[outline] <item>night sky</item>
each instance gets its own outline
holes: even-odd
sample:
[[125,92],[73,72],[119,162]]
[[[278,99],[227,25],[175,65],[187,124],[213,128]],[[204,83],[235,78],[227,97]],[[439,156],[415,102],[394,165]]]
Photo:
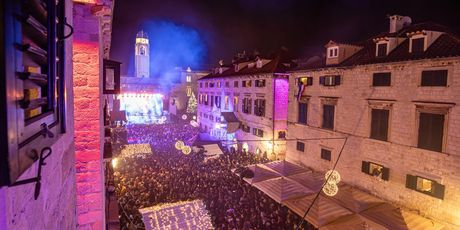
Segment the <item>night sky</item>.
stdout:
[[[116,0],[113,21],[111,59],[123,62],[122,75],[132,74],[134,59],[134,39],[138,30],[143,29],[147,31],[152,45],[150,52],[158,54],[157,58],[170,62],[170,65],[189,65],[195,68],[207,69],[218,64],[218,60],[224,59],[227,64],[236,53],[243,51],[252,52],[256,50],[266,54],[285,45],[295,57],[307,57],[323,52],[323,46],[330,40],[345,42],[359,41],[388,30],[388,22],[387,15],[397,14],[410,16],[413,23],[432,21],[450,27],[453,32],[459,33],[458,6],[454,5],[455,0],[449,1],[440,0],[430,1],[415,0],[411,1],[388,0],[384,1],[366,0],[342,0],[320,1],[296,0],[235,0],[231,1],[219,0],[200,1],[196,0]],[[176,55],[183,57],[172,57]]]

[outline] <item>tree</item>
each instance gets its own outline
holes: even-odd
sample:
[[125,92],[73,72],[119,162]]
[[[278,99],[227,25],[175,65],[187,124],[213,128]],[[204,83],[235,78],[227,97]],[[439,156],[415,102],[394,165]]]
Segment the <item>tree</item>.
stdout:
[[197,109],[197,100],[194,93],[192,92],[191,96],[189,98],[187,107],[186,112],[189,113],[196,113]]

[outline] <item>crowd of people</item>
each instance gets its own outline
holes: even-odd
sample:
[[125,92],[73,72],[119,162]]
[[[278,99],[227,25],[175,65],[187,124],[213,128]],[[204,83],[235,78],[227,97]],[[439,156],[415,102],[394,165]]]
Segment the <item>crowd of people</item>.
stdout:
[[[244,152],[226,152],[217,159],[204,162],[204,154],[200,152],[185,155],[173,146],[177,140],[192,142],[199,130],[184,122],[150,125],[129,125],[125,127],[126,135],[120,135],[126,138],[125,143],[150,143],[153,154],[127,157],[119,160],[119,164],[115,169],[115,182],[121,216],[121,224],[124,229],[134,229],[143,228],[142,217],[138,209],[154,206],[160,204],[199,199],[203,200],[211,218],[215,229],[294,229],[300,221],[300,217],[247,183],[230,170],[243,166],[258,163],[263,163],[269,161],[266,157]],[[301,229],[309,229],[313,227],[304,224]]]

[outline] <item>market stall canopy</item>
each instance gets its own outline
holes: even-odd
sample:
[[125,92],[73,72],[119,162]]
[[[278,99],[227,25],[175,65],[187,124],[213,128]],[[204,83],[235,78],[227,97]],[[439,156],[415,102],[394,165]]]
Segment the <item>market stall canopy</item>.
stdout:
[[315,191],[309,189],[303,186],[292,180],[282,177],[266,180],[259,182],[253,184],[253,186],[257,188],[263,192],[277,202],[281,203],[289,199],[297,198],[315,193]]
[[296,174],[287,177],[295,181],[304,186],[314,190],[315,191],[320,191],[324,182],[324,174],[317,173],[315,172],[310,171],[308,172]]
[[289,162],[285,160],[281,160],[283,161],[278,161],[270,162],[263,165],[273,170],[280,174],[280,176],[288,176],[301,173],[309,172],[311,170],[309,170],[305,168]]
[[261,165],[250,165],[252,166],[248,166],[248,169],[252,171],[254,173],[254,177],[252,178],[244,178],[244,180],[250,184],[253,184],[262,181],[270,179],[279,177],[279,175],[275,172],[269,169],[264,167]]
[[335,230],[339,229],[344,230],[370,230],[368,229],[377,230],[391,230],[370,220],[358,214],[354,214],[356,215],[348,215],[340,218],[328,224],[323,227],[320,227],[319,230]]
[[[305,218],[308,222],[312,224],[317,228],[319,228],[341,217],[349,215],[353,215],[353,213],[347,209],[341,206],[330,199],[321,194],[314,203],[310,210]],[[288,200],[284,202],[285,205],[300,216],[303,216],[316,197],[316,193],[302,198]]]
[[239,128],[240,126],[240,122],[234,113],[235,112],[221,112],[222,117],[223,117],[225,122],[227,125],[227,133],[232,133],[236,132]]
[[356,213],[359,213],[365,210],[381,204],[386,203],[384,201],[374,196],[363,191],[353,187],[349,185],[340,186],[337,194],[331,198],[341,205],[351,210]]
[[373,221],[390,229],[395,230],[410,230],[414,229],[421,230],[436,230],[443,229],[444,226],[436,222],[406,210],[399,208],[387,203],[368,209],[362,212],[361,215]]

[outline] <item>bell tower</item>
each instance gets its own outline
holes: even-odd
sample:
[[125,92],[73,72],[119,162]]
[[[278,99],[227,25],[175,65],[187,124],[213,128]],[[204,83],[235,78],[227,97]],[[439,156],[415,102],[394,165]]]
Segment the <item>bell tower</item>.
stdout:
[[148,78],[150,77],[149,72],[149,42],[147,34],[142,30],[137,33],[136,37],[135,50],[135,77],[144,78]]

